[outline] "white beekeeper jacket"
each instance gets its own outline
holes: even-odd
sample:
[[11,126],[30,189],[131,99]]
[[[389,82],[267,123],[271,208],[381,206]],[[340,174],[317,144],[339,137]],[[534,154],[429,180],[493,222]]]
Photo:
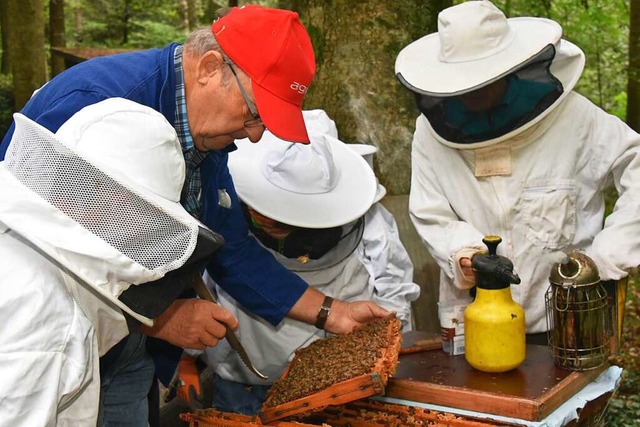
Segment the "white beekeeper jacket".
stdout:
[[[184,177],[184,161],[175,132],[161,114],[130,101],[113,98],[85,108],[68,120],[55,135],[20,114],[15,115],[16,131],[4,162],[0,163],[0,257],[0,282],[3,288],[0,300],[0,320],[4,326],[0,331],[0,426],[96,426],[100,389],[99,358],[129,333],[123,310],[139,321],[148,324],[153,322],[123,304],[118,298],[129,286],[157,280],[187,261],[197,241],[198,225],[187,213],[180,214],[177,201]],[[175,234],[165,239],[159,225],[173,224]],[[131,150],[145,150],[145,158],[133,158]],[[134,169],[147,178],[134,181]],[[166,249],[178,245],[177,241],[185,244],[174,251]],[[155,242],[165,247],[159,255]]]
[[[419,297],[420,288],[411,281],[412,270],[406,252],[399,242],[389,219],[374,205],[365,217],[374,219],[366,224],[363,236],[355,251],[339,262],[328,267],[304,271],[304,266],[297,262],[269,249],[280,263],[297,274],[311,286],[325,294],[344,301],[372,300],[386,309],[397,312],[405,331],[411,329],[411,302]],[[306,323],[286,318],[276,327],[256,316],[252,315],[240,306],[206,275],[204,280],[217,291],[219,303],[238,318],[240,326],[237,333],[257,370],[270,378],[268,382],[259,379],[245,367],[239,357],[225,340],[205,351],[207,361],[222,378],[240,383],[263,385],[270,383],[281,376],[286,366],[292,359],[296,350],[316,340],[328,336],[326,332]],[[339,246],[353,249],[353,240],[360,236],[354,233],[353,238],[343,240]],[[324,258],[334,259],[338,248],[327,253]],[[365,236],[375,236],[372,241],[365,240]]]
[[[503,240],[497,251],[513,261],[515,271],[522,280],[521,284],[511,286],[513,298],[525,308],[527,333],[546,332],[544,293],[547,288],[551,264],[561,259],[565,250],[582,249],[597,263],[602,280],[620,279],[640,263],[640,155],[640,136],[619,119],[604,112],[581,95],[572,92],[540,121],[506,141],[498,139],[493,145],[479,149],[459,149],[436,136],[426,118],[422,115],[417,119],[412,151],[412,180],[410,198],[410,216],[418,232],[441,269],[440,301],[460,299],[468,295],[468,288],[473,285],[466,282],[458,267],[459,259],[483,248],[482,239],[487,234],[498,234]],[[511,157],[511,174],[476,177],[474,173],[477,156],[496,157],[501,151]],[[613,212],[603,224],[604,206],[604,189],[613,182],[620,195]]]
[[3,284],[2,297],[0,304],[0,318],[4,326],[0,331],[0,376],[0,426],[87,426],[96,424],[99,389],[98,345],[95,328],[72,296],[72,279],[33,249],[8,233],[6,227],[0,226],[0,276]]
[[365,215],[365,226],[361,242],[356,249],[356,254],[369,274],[369,285],[374,287],[373,302],[395,313],[402,322],[404,333],[413,329],[411,306],[411,302],[416,300],[420,294],[420,287],[413,282],[413,264],[406,249],[400,240],[397,224],[393,216],[381,203],[377,202],[372,205]]

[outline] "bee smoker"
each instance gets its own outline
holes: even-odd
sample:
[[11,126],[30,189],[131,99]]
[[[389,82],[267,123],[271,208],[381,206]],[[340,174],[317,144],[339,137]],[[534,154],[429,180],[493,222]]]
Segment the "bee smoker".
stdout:
[[600,281],[598,269],[592,259],[580,252],[574,251],[565,256],[561,262],[553,264],[549,277],[550,285],[546,293],[545,298],[548,332],[548,340],[556,366],[567,369],[581,371],[595,368],[606,362],[610,349],[610,331],[611,307],[608,301],[607,293]]

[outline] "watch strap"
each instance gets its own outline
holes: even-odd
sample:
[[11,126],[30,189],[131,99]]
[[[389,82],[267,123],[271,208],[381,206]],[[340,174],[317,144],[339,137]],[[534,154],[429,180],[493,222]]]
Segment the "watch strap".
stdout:
[[328,317],[331,311],[331,306],[334,300],[331,296],[325,296],[325,298],[320,309],[316,318],[315,325],[318,329],[324,329],[325,324]]

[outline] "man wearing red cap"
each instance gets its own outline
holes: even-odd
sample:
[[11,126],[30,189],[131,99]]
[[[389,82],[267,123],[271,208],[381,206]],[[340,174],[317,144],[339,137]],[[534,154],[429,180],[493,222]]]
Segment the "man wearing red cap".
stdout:
[[[232,9],[208,28],[195,31],[183,46],[174,43],[162,48],[97,58],[79,64],[57,76],[36,92],[21,112],[27,117],[54,132],[72,115],[84,107],[114,97],[126,98],[157,110],[175,127],[182,145],[187,171],[180,202],[194,216],[225,237],[226,243],[206,268],[215,281],[247,309],[276,325],[286,316],[315,325],[322,319],[323,328],[332,333],[343,333],[372,318],[386,316],[389,312],[370,302],[328,302],[324,295],[281,266],[248,234],[227,164],[228,152],[235,150],[234,139],[246,138],[257,143],[266,127],[281,139],[309,143],[301,111],[303,99],[315,73],[315,60],[309,36],[295,12],[254,6]],[[130,326],[133,332],[101,360],[101,424],[147,425],[147,393],[152,382],[151,360],[144,348],[150,344],[144,335],[159,338],[181,348],[202,348],[215,344],[218,339],[210,332],[220,313],[220,307],[206,301],[191,298],[177,300],[156,319],[153,328]],[[174,347],[175,353],[156,352],[156,370],[165,384],[173,372],[181,350]],[[0,145],[1,160],[13,134],[13,124]]]

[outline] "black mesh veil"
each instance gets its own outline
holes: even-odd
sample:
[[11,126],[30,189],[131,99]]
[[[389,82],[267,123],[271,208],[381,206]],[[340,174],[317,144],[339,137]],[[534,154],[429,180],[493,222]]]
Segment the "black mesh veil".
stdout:
[[[529,60],[504,74],[480,85],[452,95],[428,93],[412,86],[398,74],[398,79],[414,94],[418,108],[427,119],[436,133],[445,140],[455,143],[464,144],[475,143],[497,138],[515,130],[532,120],[544,111],[558,99],[563,92],[563,84],[549,71],[556,52],[554,45],[549,45]],[[482,94],[480,91],[497,82],[504,82],[505,91],[501,102],[490,109],[482,111],[473,111],[467,107],[465,97]]]

